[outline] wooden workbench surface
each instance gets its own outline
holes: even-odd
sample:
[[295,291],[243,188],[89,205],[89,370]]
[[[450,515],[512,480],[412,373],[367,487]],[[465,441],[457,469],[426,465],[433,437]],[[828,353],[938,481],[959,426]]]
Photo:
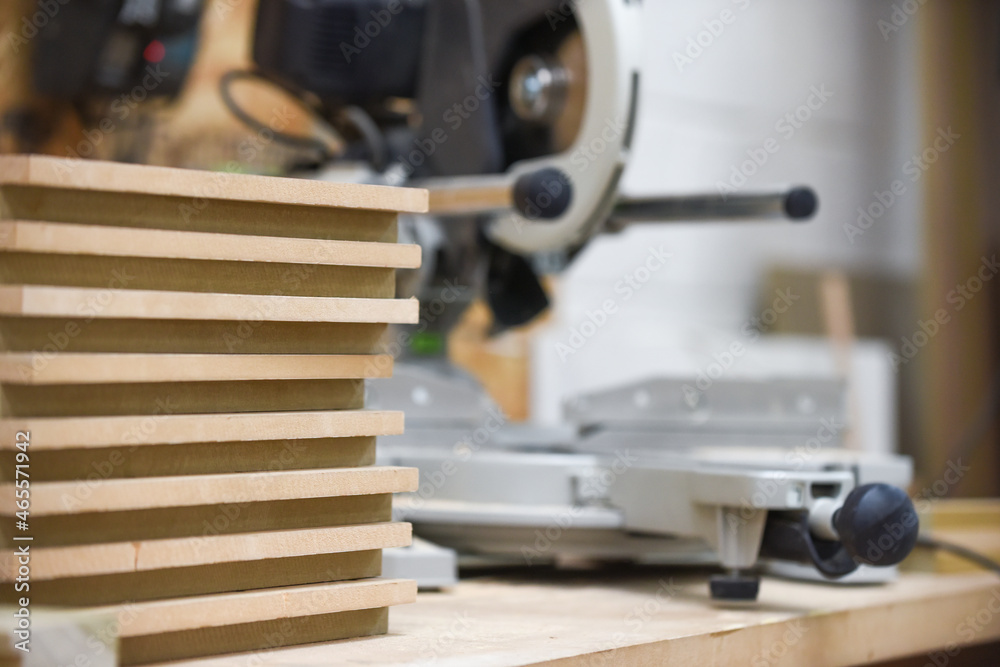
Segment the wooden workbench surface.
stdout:
[[955,575],[906,574],[890,585],[841,587],[765,578],[756,606],[717,606],[708,601],[705,577],[687,574],[682,570],[645,569],[633,572],[564,573],[540,570],[467,580],[449,592],[419,594],[417,603],[392,609],[389,635],[172,664],[202,667],[369,665],[513,666],[542,663],[561,665],[772,665],[846,665],[876,662],[943,649],[947,646],[994,642],[1000,638],[1000,578],[986,573]]

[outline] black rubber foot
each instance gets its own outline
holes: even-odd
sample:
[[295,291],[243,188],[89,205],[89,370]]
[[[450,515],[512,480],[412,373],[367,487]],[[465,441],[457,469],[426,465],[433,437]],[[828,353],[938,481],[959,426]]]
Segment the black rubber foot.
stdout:
[[760,581],[759,577],[751,575],[715,575],[710,578],[710,592],[713,599],[719,600],[742,601],[756,601],[759,591]]

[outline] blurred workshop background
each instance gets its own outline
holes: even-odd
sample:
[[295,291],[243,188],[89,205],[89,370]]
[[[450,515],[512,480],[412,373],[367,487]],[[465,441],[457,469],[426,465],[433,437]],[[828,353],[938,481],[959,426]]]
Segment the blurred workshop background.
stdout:
[[[594,241],[566,270],[547,279],[556,296],[549,314],[528,326],[490,337],[489,309],[475,304],[450,336],[449,355],[481,380],[512,419],[554,422],[563,396],[660,374],[746,376],[848,373],[861,448],[899,451],[916,457],[916,489],[937,479],[952,461],[971,468],[948,495],[1000,496],[998,341],[1000,297],[994,259],[1000,234],[1000,4],[986,0],[709,0],[646,0],[644,76],[633,155],[624,177],[624,192],[635,195],[809,184],[820,194],[820,213],[810,224],[641,225]],[[39,91],[32,78],[33,62],[54,46],[34,37],[48,7],[64,1],[8,0],[0,4],[0,152],[27,152],[283,176],[301,167],[310,152],[256,135],[233,117],[220,98],[218,81],[227,71],[248,66],[256,0],[206,0],[196,31],[145,44],[142,57],[165,73],[100,102],[60,98],[56,72],[49,91]],[[249,84],[234,90],[242,106],[260,119],[277,119],[289,133],[322,132],[296,103],[269,86]],[[668,256],[626,295],[613,287],[653,252]],[[610,299],[622,310],[604,326],[580,328]]]

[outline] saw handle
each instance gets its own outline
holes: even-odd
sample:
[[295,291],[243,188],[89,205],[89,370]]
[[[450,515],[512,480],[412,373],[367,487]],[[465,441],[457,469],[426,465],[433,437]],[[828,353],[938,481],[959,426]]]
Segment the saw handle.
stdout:
[[617,231],[633,223],[650,222],[690,222],[745,219],[749,221],[771,218],[784,218],[794,221],[803,221],[813,217],[818,207],[818,197],[810,187],[798,186],[784,191],[765,193],[741,193],[697,195],[650,198],[623,198],[618,201],[609,217],[608,226],[609,231]]
[[474,215],[513,210],[529,220],[542,222],[556,219],[563,215],[570,206],[573,199],[573,184],[563,170],[547,167],[523,174],[511,185],[508,176],[493,176],[431,179],[413,184],[428,189],[430,197],[429,214],[444,217]]

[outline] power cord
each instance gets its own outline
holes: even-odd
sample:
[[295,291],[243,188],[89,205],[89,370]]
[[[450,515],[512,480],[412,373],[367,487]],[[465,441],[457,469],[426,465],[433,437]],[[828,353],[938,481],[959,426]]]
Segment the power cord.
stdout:
[[[252,80],[266,82],[273,85],[270,80],[251,70],[232,70],[225,73],[219,81],[219,91],[223,102],[229,111],[239,120],[250,129],[257,133],[265,132],[270,133],[275,141],[294,148],[319,152],[321,160],[326,161],[336,156],[335,152],[323,141],[315,137],[291,134],[275,130],[256,119],[240,106],[233,96],[231,90],[232,84],[238,81]],[[311,113],[315,115],[315,111],[310,109]],[[299,103],[303,104],[299,98]]]
[[[315,137],[295,135],[274,130],[262,123],[241,107],[232,94],[232,84],[238,81],[252,80],[277,85],[272,81],[254,70],[230,70],[222,76],[219,83],[220,96],[228,110],[247,127],[256,132],[269,132],[275,141],[299,149],[319,152],[320,161],[325,162],[339,156],[326,143]],[[372,117],[360,106],[350,105],[340,109],[339,119],[353,127],[366,147],[373,167],[380,173],[387,167],[389,152],[385,137]],[[333,133],[340,134],[324,118],[320,111],[310,106],[303,100],[304,96],[293,91],[289,91],[299,104],[328,127]]]
[[924,548],[945,551],[976,564],[982,568],[993,572],[1000,575],[1000,563],[986,556],[968,548],[949,542],[940,540],[931,536],[922,534],[918,536],[917,545]]

